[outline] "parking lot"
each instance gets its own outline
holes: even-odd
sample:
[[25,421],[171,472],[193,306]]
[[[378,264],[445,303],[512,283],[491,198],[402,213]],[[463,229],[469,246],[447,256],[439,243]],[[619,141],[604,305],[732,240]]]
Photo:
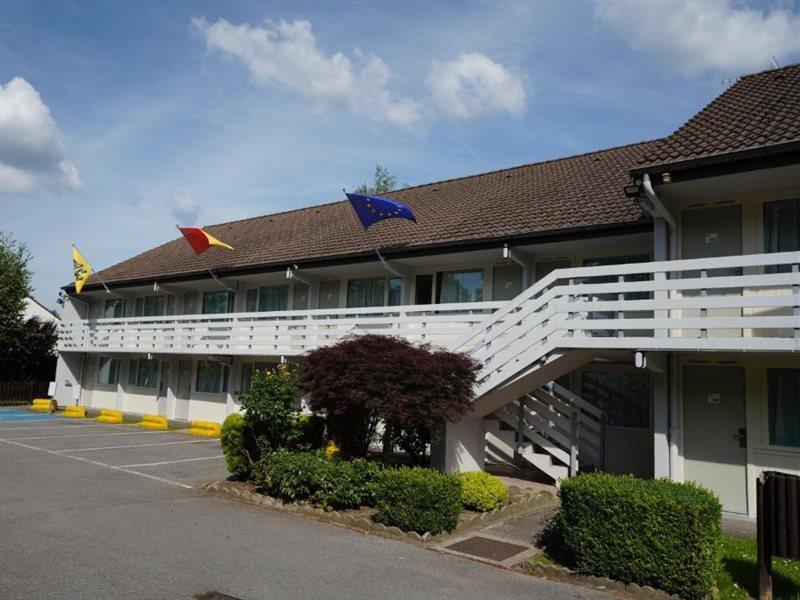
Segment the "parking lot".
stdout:
[[0,554],[3,558],[0,598],[47,600],[112,598],[116,600],[190,600],[213,590],[237,600],[295,600],[308,598],[465,600],[537,598],[543,600],[608,598],[604,593],[538,579],[428,550],[418,545],[382,538],[215,496],[200,488],[203,482],[226,477],[218,440],[197,439],[179,431],[148,432],[131,425],[103,425],[87,419],[72,420],[59,416],[37,415],[14,409],[0,409]]
[[191,436],[181,431],[149,431],[132,424],[112,425],[97,423],[90,419],[70,419],[55,415],[31,413],[23,409],[0,409],[0,443],[52,455],[59,455],[72,460],[127,473],[189,489],[197,487],[206,482],[225,478],[227,474],[219,440]]

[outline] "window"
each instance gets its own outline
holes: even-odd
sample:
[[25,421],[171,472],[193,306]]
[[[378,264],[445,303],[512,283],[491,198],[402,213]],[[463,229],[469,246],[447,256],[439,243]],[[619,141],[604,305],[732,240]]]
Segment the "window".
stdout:
[[204,292],[202,306],[202,314],[220,314],[230,312],[233,296],[231,292],[224,290],[209,292]]
[[148,296],[146,297],[141,297],[136,299],[135,312],[135,316],[139,317],[156,316],[162,316],[164,312],[165,301],[164,296]]
[[288,306],[288,286],[268,286],[255,289],[248,290],[246,300],[246,310],[249,312],[266,312],[287,310]]
[[123,299],[111,299],[105,301],[103,318],[124,318],[126,313],[126,301]]
[[197,392],[208,393],[221,393],[226,391],[228,379],[228,367],[217,362],[213,361],[198,361],[197,366],[196,383],[195,388]]
[[309,286],[304,283],[295,283],[293,289],[293,297],[292,306],[293,310],[304,310],[308,309],[309,303]]
[[559,269],[571,268],[571,259],[553,259],[555,260],[540,261],[536,261],[534,269],[534,275],[537,282],[545,277],[553,271]]
[[251,380],[254,372],[259,371],[263,372],[274,368],[275,364],[265,363],[247,363],[242,365],[241,378],[241,392],[246,393],[250,391],[251,387]]
[[319,297],[318,306],[322,309],[327,309],[338,308],[340,305],[340,280],[325,280],[320,282],[319,287]]
[[346,306],[349,308],[379,306],[384,306],[385,284],[385,277],[375,277],[371,278],[349,279],[347,283],[347,302]]
[[[625,256],[605,257],[585,260],[583,265],[587,267],[640,263],[649,261],[649,256],[645,255],[637,255],[635,256]],[[618,276],[614,275],[602,276],[587,278],[584,283],[612,283],[618,281]],[[652,277],[647,273],[624,275],[622,279],[626,282],[648,281]],[[649,299],[649,292],[630,292],[623,295],[625,300]],[[597,297],[602,300],[617,300],[617,294],[604,294]]]
[[417,275],[415,281],[415,304],[420,305],[427,305],[433,303],[433,274],[423,274],[421,275]]
[[484,286],[482,269],[475,270],[437,272],[436,303],[447,303],[478,302],[483,301],[483,290]]
[[114,358],[101,356],[98,360],[97,383],[105,385],[114,385],[118,382],[119,364],[118,359]]
[[402,304],[402,279],[399,277],[390,277],[387,281],[387,306],[397,306]]
[[157,379],[158,369],[158,361],[155,359],[131,359],[128,383],[131,385],[142,388],[155,388]]
[[768,369],[767,379],[769,412],[769,436],[770,444],[784,446],[800,447],[800,369]]
[[608,426],[644,429],[650,429],[651,424],[650,409],[650,378],[648,374],[637,372],[586,372],[581,373],[581,396],[587,401],[606,412],[606,422]]
[[501,265],[494,267],[493,271],[492,294],[492,300],[497,301],[505,301],[513,299],[522,292],[523,270],[521,266],[517,264],[511,264],[509,265]]
[[[788,200],[764,202],[764,249],[765,253],[783,252],[800,250],[800,199],[792,199]],[[771,266],[767,268],[767,273],[786,272],[791,272],[791,265],[783,265],[778,267]]]

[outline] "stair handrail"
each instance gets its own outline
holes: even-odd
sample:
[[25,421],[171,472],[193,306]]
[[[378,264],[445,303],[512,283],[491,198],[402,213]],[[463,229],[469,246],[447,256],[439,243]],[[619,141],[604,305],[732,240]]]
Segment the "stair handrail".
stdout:
[[469,344],[472,339],[517,309],[529,300],[541,294],[556,281],[564,279],[578,279],[611,275],[618,276],[641,274],[662,274],[685,271],[784,265],[800,264],[800,250],[787,252],[767,253],[710,258],[657,261],[641,263],[628,263],[587,267],[575,267],[556,269],[525,290],[505,305],[472,327],[460,338],[454,341],[449,347],[453,350],[458,350]]

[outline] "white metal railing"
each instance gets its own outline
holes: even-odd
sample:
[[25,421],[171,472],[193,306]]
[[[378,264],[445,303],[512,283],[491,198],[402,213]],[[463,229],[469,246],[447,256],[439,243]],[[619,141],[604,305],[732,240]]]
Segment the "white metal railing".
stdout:
[[469,353],[484,364],[479,377],[478,395],[569,349],[800,351],[800,252],[781,253],[563,269],[554,271],[510,301],[432,305],[129,318],[68,321],[61,324],[59,351],[122,352],[293,356],[357,333],[379,333],[401,336],[412,341],[430,343]]
[[570,475],[577,474],[580,458],[581,464],[590,464],[599,469],[604,469],[606,416],[604,412],[567,389],[553,381],[521,397],[515,402],[509,403],[493,413],[493,417],[516,430],[517,444],[517,455],[522,459],[530,459],[525,453],[523,444],[525,440],[535,445],[539,452],[549,454],[556,463],[567,468]]
[[556,351],[568,349],[696,350],[723,351],[800,351],[800,252],[781,253],[629,264],[556,270],[475,326],[460,339],[451,344],[450,349],[467,352],[483,363],[477,391],[480,395],[528,370]]
[[311,349],[336,342],[347,336],[368,333],[377,333],[401,336],[412,341],[443,346],[458,338],[492,312],[503,306],[503,301],[431,305],[307,310],[249,313],[230,313],[214,315],[186,315],[69,321],[61,323],[58,351],[71,351],[184,354],[256,355],[261,356],[299,355]]

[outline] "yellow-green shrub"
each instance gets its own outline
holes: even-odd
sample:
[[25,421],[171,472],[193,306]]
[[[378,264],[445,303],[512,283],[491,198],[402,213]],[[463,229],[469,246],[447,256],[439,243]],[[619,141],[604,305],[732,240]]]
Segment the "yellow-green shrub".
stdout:
[[509,498],[507,489],[500,479],[486,472],[477,471],[460,474],[459,479],[461,483],[461,501],[464,507],[484,512],[497,509],[508,503]]

